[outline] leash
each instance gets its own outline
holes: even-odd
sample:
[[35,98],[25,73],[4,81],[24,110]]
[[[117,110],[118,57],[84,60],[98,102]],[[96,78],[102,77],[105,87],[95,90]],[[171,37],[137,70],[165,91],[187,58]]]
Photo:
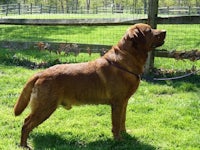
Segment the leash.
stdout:
[[167,78],[153,78],[154,81],[162,81],[173,80],[180,79],[190,76],[199,72],[200,72],[200,68],[199,70],[193,71],[190,73],[183,75],[175,77]]
[[110,65],[111,65],[123,71],[133,75],[137,77],[138,79],[142,79],[141,78],[140,74],[137,74],[126,69],[118,65],[107,59],[106,59]]

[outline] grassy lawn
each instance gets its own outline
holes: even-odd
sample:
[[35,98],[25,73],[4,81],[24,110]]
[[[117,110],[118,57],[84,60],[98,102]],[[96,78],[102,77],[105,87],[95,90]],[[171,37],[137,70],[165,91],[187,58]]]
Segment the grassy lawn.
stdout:
[[[37,41],[56,42],[66,42],[81,43],[96,44],[100,44],[111,45],[116,44],[123,35],[129,26],[31,26],[9,25],[0,25],[0,40],[2,41],[6,40],[15,41],[32,41],[39,42]],[[200,25],[196,24],[192,25],[158,25],[158,29],[165,29],[167,32],[166,43],[162,48],[169,50],[183,50],[200,49],[200,40],[199,36],[200,30]]]
[[[105,105],[93,106],[86,106],[73,107],[69,112],[61,107],[45,122],[31,133],[28,143],[37,150],[45,149],[54,150],[75,150],[79,149],[88,150],[154,150],[158,149],[165,150],[200,150],[200,144],[200,73],[180,80],[170,81],[149,82],[142,80],[139,88],[135,95],[130,98],[127,110],[127,124],[128,134],[123,135],[125,140],[120,142],[113,141],[111,131],[111,118],[110,107]],[[73,56],[59,55],[45,51],[40,52],[36,50],[15,50],[0,48],[0,145],[0,149],[5,150],[14,150],[21,149],[18,147],[20,139],[21,128],[24,119],[29,113],[29,107],[20,117],[14,117],[13,111],[13,107],[26,81],[32,74],[52,65],[59,63],[74,63],[92,60],[99,57],[97,53],[90,56],[81,52],[77,57]],[[55,27],[51,26],[10,26],[0,25],[0,40],[27,41],[77,42],[82,43],[107,44],[111,45],[116,44],[127,28],[127,26],[107,26],[101,27],[93,26],[89,27],[81,26],[59,26]],[[160,25],[157,27],[168,31],[165,45],[160,49],[165,48],[169,50],[183,50],[200,49],[199,36],[199,25]],[[184,70],[189,69],[194,65],[199,69],[200,62],[178,61],[173,59],[155,58],[155,66],[158,68],[164,68]],[[46,64],[42,67],[37,68],[39,64]]]
[[[198,74],[185,79],[175,81],[151,82],[141,81],[141,85],[135,95],[129,101],[127,112],[127,124],[128,134],[124,135],[124,141],[120,142],[116,142],[112,140],[111,127],[110,110],[109,106],[100,105],[98,106],[87,106],[73,107],[72,110],[68,111],[61,107],[44,123],[32,132],[29,139],[29,143],[36,149],[68,149],[72,150],[81,149],[90,150],[103,149],[108,150],[112,149],[121,150],[127,149],[148,150],[160,149],[167,150],[198,150],[200,143],[200,100],[200,79]],[[36,72],[43,69],[30,69],[31,63],[47,62],[50,66],[57,62],[52,60],[59,59],[61,63],[87,61],[97,58],[100,54],[94,54],[90,57],[86,54],[81,53],[78,57],[73,56],[57,55],[48,51],[38,52],[40,51],[18,50],[14,51],[12,50],[0,49],[0,98],[1,96],[0,105],[0,149],[20,149],[18,146],[20,138],[20,132],[23,120],[29,113],[29,109],[26,109],[24,113],[19,117],[14,117],[13,111],[13,107],[20,92],[23,86],[29,77]],[[193,63],[180,61],[174,61],[169,58],[164,67],[173,65],[175,67],[180,68],[186,65],[193,65]],[[157,58],[156,66],[161,68],[163,59]],[[200,66],[199,61],[194,64]]]

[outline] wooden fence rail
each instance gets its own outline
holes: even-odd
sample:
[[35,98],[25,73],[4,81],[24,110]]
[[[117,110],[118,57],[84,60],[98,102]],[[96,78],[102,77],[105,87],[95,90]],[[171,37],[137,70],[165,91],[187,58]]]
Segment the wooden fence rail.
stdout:
[[[39,5],[41,6],[28,5],[24,5],[18,4],[16,5],[0,5],[0,16],[1,14],[0,24],[26,25],[86,25],[128,25],[138,23],[148,23],[151,18],[147,18],[139,19],[134,19],[129,17],[129,19],[125,18],[110,18],[88,19],[9,19],[2,15],[15,14],[13,15],[29,14],[64,13],[78,13],[82,14],[87,13],[128,13],[132,14],[135,13],[144,14],[149,11],[142,9],[137,10],[133,8],[128,9],[128,8],[121,9],[107,8],[97,8],[93,10],[80,9],[74,10],[73,9],[66,12],[62,12],[56,7],[47,6]],[[160,14],[152,19],[158,24],[200,24],[200,7],[168,7],[164,8],[158,8],[158,14]],[[200,59],[200,50],[195,50],[188,52],[185,51],[181,52],[160,51],[156,50],[154,57],[163,57],[179,59],[189,59],[193,61]],[[18,42],[0,41],[0,47],[11,49],[38,49],[43,50],[38,47],[37,43],[31,42]],[[75,44],[81,52],[88,52],[89,49],[94,53],[96,52],[101,53],[111,48],[111,46],[105,45],[76,44]],[[66,45],[71,44],[69,43],[44,43],[45,47],[46,50],[58,52],[58,50],[62,50],[63,44],[64,44],[64,50],[71,46],[65,46]],[[161,17],[160,18],[161,14],[165,14],[163,16],[169,16],[167,17]]]
[[[63,50],[66,50],[65,47],[67,48],[70,47],[66,45],[76,45],[79,52],[88,53],[88,51],[89,49],[91,53],[98,53],[102,54],[108,50],[113,46],[109,45],[89,44],[71,43],[67,43],[43,42],[22,42],[0,41],[0,47],[5,48],[12,50],[19,50],[17,49],[26,50],[31,50],[29,49],[38,50],[48,50],[48,51],[57,53],[60,50],[61,46]],[[186,51],[185,50],[179,51],[169,51],[162,49],[158,49],[154,51],[155,57],[173,58],[178,59],[188,59],[192,61],[200,60],[200,50],[196,50]],[[41,45],[42,47],[39,46]]]
[[[121,18],[108,18],[100,19],[102,18],[98,19],[0,19],[0,24],[4,24],[23,25],[99,25],[97,26],[104,25],[131,25],[137,23],[147,23],[148,21],[148,19],[135,19],[129,18],[131,19]],[[157,19],[157,23],[160,24],[200,24],[200,16],[195,16],[183,16],[165,17],[158,17]]]

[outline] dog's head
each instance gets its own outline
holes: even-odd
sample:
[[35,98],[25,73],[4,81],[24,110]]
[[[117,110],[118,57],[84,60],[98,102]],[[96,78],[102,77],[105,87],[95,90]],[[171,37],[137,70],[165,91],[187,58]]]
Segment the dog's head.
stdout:
[[119,47],[122,46],[122,49],[130,52],[134,50],[132,49],[139,51],[145,51],[147,52],[152,50],[155,48],[164,44],[164,40],[166,35],[166,31],[165,30],[161,30],[153,29],[148,25],[139,23],[141,24],[136,24],[132,26],[128,29],[126,33],[118,45]]

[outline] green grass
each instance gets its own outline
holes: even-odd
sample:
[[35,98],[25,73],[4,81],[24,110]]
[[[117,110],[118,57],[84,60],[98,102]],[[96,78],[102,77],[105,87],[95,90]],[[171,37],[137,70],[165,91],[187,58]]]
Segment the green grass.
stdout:
[[[23,25],[25,26],[17,25],[0,25],[0,40],[3,41],[9,40],[10,41],[36,42],[40,41],[51,42],[71,42],[76,43],[97,44],[114,45],[119,41],[129,26],[71,26],[29,26]],[[200,41],[199,37],[200,29],[200,25],[196,24],[192,25],[158,25],[158,29],[164,29],[167,31],[166,44],[161,48],[169,50],[183,50],[200,49]]]
[[175,24],[177,25],[158,25],[157,29],[165,29],[167,32],[166,41],[163,47],[162,48],[169,50],[187,50],[196,49],[200,50],[200,38],[198,34],[200,31],[200,26],[199,24],[195,24],[187,25]]
[[[102,105],[96,106],[85,106],[73,107],[69,112],[61,107],[45,122],[31,133],[28,142],[34,149],[64,150],[68,149],[73,150],[81,149],[86,150],[111,150],[123,150],[125,149],[130,150],[134,149],[141,150],[153,150],[157,149],[168,150],[196,150],[200,149],[200,100],[200,79],[198,74],[191,77],[176,81],[150,82],[142,81],[138,90],[131,98],[127,110],[127,124],[128,134],[123,135],[125,140],[121,142],[117,142],[113,141],[111,131],[111,116],[110,107]],[[54,60],[59,59],[61,63],[79,62],[92,60],[100,56],[98,54],[94,54],[90,57],[86,54],[81,53],[78,57],[73,56],[59,55],[45,51],[41,52],[34,50],[16,50],[0,49],[0,132],[0,149],[4,150],[11,149],[9,150],[21,149],[18,147],[20,138],[21,128],[24,119],[30,111],[28,107],[20,117],[14,117],[13,111],[13,107],[27,79],[33,74],[43,69],[30,69],[33,62],[36,63],[46,62],[50,65],[57,64]],[[176,62],[171,59],[166,60],[164,59],[156,58],[156,67],[167,67],[182,68],[193,65],[193,63],[180,61]],[[199,62],[194,62],[195,65],[200,66]]]
[[[108,150],[112,149],[121,150],[125,149],[130,150],[134,149],[139,150],[153,150],[157,149],[166,150],[200,150],[200,100],[200,80],[199,73],[186,78],[174,81],[150,82],[142,81],[138,90],[134,96],[130,98],[127,113],[127,128],[129,132],[123,136],[125,140],[121,142],[117,142],[113,141],[111,131],[111,115],[109,106],[100,105],[98,106],[87,106],[73,107],[71,111],[67,111],[61,107],[45,122],[31,133],[28,143],[36,149],[48,149],[52,150],[63,149],[75,150],[79,149],[88,150]],[[76,57],[72,55],[68,56],[63,54],[59,55],[45,51],[40,52],[37,50],[16,50],[0,48],[0,145],[0,149],[5,150],[14,150],[19,149],[19,144],[21,128],[24,119],[29,113],[29,107],[20,117],[14,117],[13,111],[13,107],[26,81],[32,74],[52,65],[59,63],[74,63],[92,60],[100,56],[93,53],[91,57],[87,54],[82,53]],[[101,26],[103,27],[93,26],[89,27],[83,26],[26,26],[0,25],[0,40],[23,41],[40,41],[63,42],[71,42],[115,45],[127,29],[127,26]],[[183,50],[200,49],[199,37],[200,25],[159,25],[158,28],[167,30],[167,36],[165,45],[159,49],[165,48],[169,50]],[[200,62],[178,61],[173,59],[155,58],[155,66],[158,68],[163,68],[183,70],[190,69],[194,64],[199,70]],[[41,67],[37,68],[39,64],[46,64]]]

